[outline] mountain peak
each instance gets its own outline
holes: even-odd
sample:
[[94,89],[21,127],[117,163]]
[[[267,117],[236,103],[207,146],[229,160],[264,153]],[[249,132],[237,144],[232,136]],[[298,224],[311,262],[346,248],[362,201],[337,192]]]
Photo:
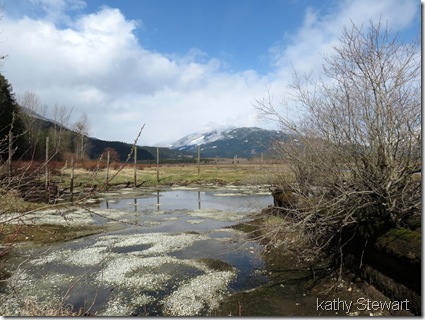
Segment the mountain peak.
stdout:
[[201,144],[201,152],[203,157],[212,157],[231,158],[236,155],[240,157],[251,157],[262,153],[266,153],[270,148],[272,141],[278,140],[282,141],[287,139],[287,135],[275,130],[268,130],[255,127],[244,127],[242,128],[230,127],[222,128],[208,129],[201,130],[188,135],[178,140],[169,146],[169,148],[180,151],[189,152],[197,152],[197,146]]
[[174,149],[184,150],[190,147],[195,147],[221,139],[224,133],[231,130],[237,128],[233,126],[222,126],[215,128],[207,127],[199,131],[187,135],[168,146],[169,148]]

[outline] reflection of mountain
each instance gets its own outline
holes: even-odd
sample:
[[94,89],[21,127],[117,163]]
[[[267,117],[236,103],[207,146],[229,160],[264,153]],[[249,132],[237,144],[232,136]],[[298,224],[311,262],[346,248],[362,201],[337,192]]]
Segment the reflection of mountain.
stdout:
[[246,127],[244,128],[232,128],[223,130],[215,129],[207,131],[201,131],[187,135],[169,146],[172,149],[183,152],[196,153],[198,145],[201,145],[202,158],[209,157],[232,158],[236,155],[243,158],[251,157],[263,153],[267,153],[273,141],[282,141],[287,139],[287,135],[279,131],[269,130],[253,127]]

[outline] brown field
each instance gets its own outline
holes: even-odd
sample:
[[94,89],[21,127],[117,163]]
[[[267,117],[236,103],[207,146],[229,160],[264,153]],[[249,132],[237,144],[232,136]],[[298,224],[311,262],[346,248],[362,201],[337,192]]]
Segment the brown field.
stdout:
[[[111,186],[125,184],[129,186],[134,186],[134,176],[136,171],[136,186],[191,185],[200,185],[209,184],[222,185],[233,184],[240,185],[263,184],[272,184],[274,176],[277,172],[288,173],[287,165],[283,164],[275,164],[253,163],[246,159],[239,159],[239,163],[236,164],[232,163],[232,159],[219,160],[216,164],[195,164],[162,164],[157,167],[156,164],[138,164],[135,172],[133,164],[117,166],[113,166],[109,169],[108,176],[109,177],[108,184]],[[106,183],[107,169],[98,167],[90,170],[86,167],[74,168],[74,185],[89,184],[100,186]],[[51,176],[52,181],[58,183],[64,187],[70,184],[71,168],[65,168],[63,167],[59,170],[55,169],[55,174]],[[159,181],[157,178],[159,174]]]

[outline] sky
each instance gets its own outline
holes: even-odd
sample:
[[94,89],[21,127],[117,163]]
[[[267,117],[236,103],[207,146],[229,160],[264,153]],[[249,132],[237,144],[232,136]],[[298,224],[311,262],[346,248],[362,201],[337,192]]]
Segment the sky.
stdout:
[[209,128],[254,126],[275,129],[275,124],[262,121],[253,105],[268,94],[276,101],[284,98],[294,70],[301,73],[312,71],[317,74],[323,65],[323,56],[331,52],[331,45],[337,43],[344,26],[365,25],[380,19],[405,42],[414,39],[421,35],[421,3],[415,0],[191,0],[2,0],[3,13],[0,22],[0,55],[7,55],[0,66],[0,71],[10,82],[17,97],[27,92],[35,93],[48,108],[51,118],[55,104],[72,110],[70,124],[78,120],[83,113],[87,114],[90,125],[89,135],[100,139],[133,143],[141,127],[145,124],[137,145],[165,146],[191,133]]

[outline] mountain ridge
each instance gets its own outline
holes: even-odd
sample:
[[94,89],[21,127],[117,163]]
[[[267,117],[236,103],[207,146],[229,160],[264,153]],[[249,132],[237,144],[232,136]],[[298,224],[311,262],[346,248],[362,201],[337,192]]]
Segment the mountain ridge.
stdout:
[[[267,155],[271,146],[274,141],[287,141],[288,135],[276,130],[269,130],[256,127],[246,127],[238,128],[234,126],[222,126],[214,128],[207,128],[187,135],[174,142],[166,147],[144,146],[137,146],[138,154],[138,159],[142,161],[156,161],[156,156],[157,148],[159,148],[160,160],[186,161],[197,157],[198,144],[201,146],[201,158],[232,158],[236,156],[243,158],[250,158],[263,154]],[[94,137],[86,136],[89,147],[87,149],[88,155],[90,159],[98,159],[106,148],[114,148],[118,153],[121,161],[126,160],[133,146],[132,144],[118,141],[110,141],[99,139]],[[72,134],[72,140],[79,139],[77,133],[73,130],[64,126],[59,123],[38,114],[26,108],[22,108],[22,111],[37,119],[43,123],[43,127],[47,130],[52,127],[61,127]]]
[[182,152],[197,153],[198,145],[201,145],[201,157],[208,157],[231,158],[236,156],[246,158],[257,156],[261,154],[267,154],[271,147],[273,141],[287,141],[288,135],[280,131],[264,129],[256,127],[245,127],[239,128],[231,127],[227,129],[221,129],[203,130],[192,133],[184,137],[169,145],[171,149]]

